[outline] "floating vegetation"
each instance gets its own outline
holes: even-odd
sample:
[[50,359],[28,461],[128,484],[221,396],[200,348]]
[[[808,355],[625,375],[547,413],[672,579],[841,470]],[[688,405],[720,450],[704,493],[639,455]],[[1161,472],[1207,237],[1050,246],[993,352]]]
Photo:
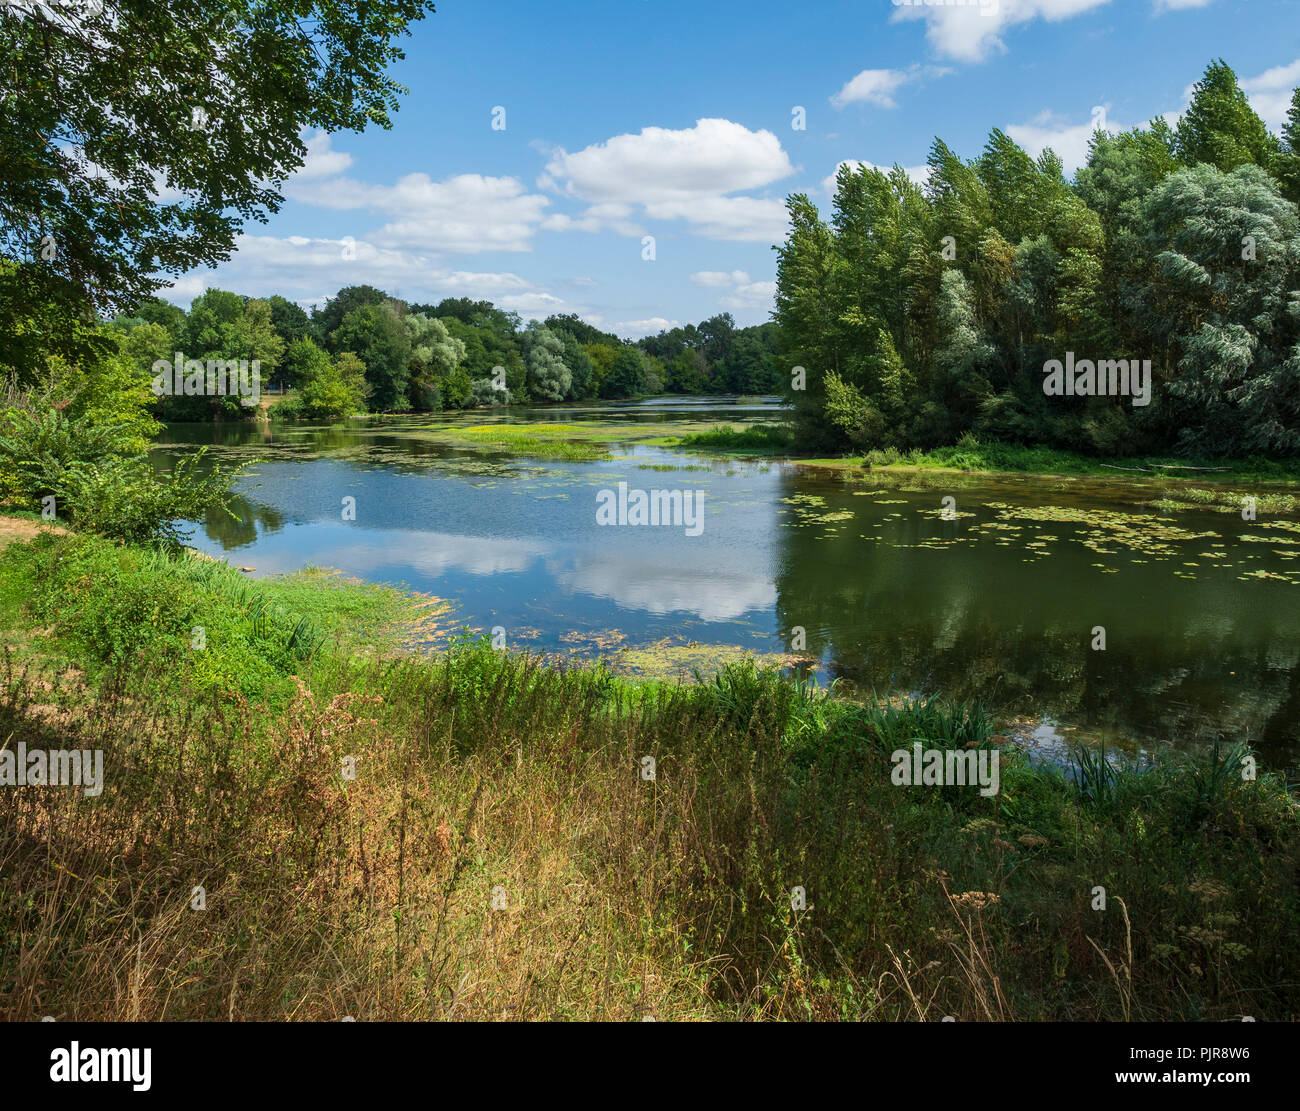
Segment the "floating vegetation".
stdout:
[[1237,577],[1242,581],[1258,580],[1279,581],[1294,585],[1300,585],[1300,572],[1274,572],[1262,569],[1258,569],[1243,574]]
[[708,678],[729,664],[750,660],[759,664],[787,668],[815,669],[819,662],[817,657],[805,654],[779,653],[758,653],[730,644],[704,644],[666,638],[642,647],[621,649],[610,662],[612,670],[631,677],[694,680],[698,671],[700,677]]
[[559,640],[576,647],[572,650],[579,653],[588,653],[594,651],[607,651],[616,649],[627,639],[625,634],[617,630],[593,631],[574,630],[560,635]]
[[1248,498],[1252,500],[1257,513],[1291,513],[1300,512],[1300,498],[1291,495],[1278,493],[1246,493],[1220,489],[1207,489],[1191,488],[1169,492],[1162,498],[1149,504],[1160,509],[1178,511],[1201,509],[1227,513],[1240,513]]
[[1015,506],[997,502],[988,505],[998,513],[1002,522],[1015,519],[1080,525],[1072,531],[1082,544],[1098,554],[1113,555],[1124,549],[1138,553],[1169,558],[1177,554],[1176,544],[1202,539],[1215,538],[1220,534],[1212,532],[1194,532],[1149,516],[1118,511],[1051,506]]
[[816,523],[830,523],[855,519],[855,513],[847,510],[824,512],[816,512],[827,507],[825,498],[815,495],[800,494],[792,497],[780,499],[791,506],[801,525],[808,525]]

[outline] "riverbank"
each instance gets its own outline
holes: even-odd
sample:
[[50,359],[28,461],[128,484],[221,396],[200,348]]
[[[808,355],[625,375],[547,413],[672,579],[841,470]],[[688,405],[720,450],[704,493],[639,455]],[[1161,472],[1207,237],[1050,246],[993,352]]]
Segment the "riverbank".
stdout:
[[713,451],[739,456],[783,457],[800,466],[849,471],[867,470],[900,473],[930,472],[1051,477],[1089,477],[1206,484],[1250,482],[1272,484],[1300,485],[1300,460],[1269,460],[1261,458],[1242,460],[1188,459],[1165,456],[1125,457],[1103,460],[1053,448],[971,441],[955,446],[904,451],[891,448],[843,457],[818,457],[793,453],[788,434],[783,436],[779,425],[756,424],[738,428],[724,425],[681,437],[674,446]]
[[[1077,781],[1029,763],[974,705],[838,700],[741,661],[704,683],[628,682],[599,665],[555,667],[469,639],[430,659],[400,653],[402,631],[421,618],[420,601],[326,576],[251,581],[217,561],[166,557],[73,535],[43,535],[0,552],[0,621],[8,654],[0,713],[8,747],[102,749],[106,781],[101,795],[32,786],[2,791],[3,1016],[72,1019],[780,1018],[849,1019],[1295,1019],[1300,935],[1300,809],[1275,776],[1243,777],[1245,749],[1164,758],[1142,775],[1086,762]],[[895,786],[891,754],[917,743],[938,750],[999,754],[1001,788]],[[359,629],[354,618],[368,610],[384,618]]]
[[752,420],[664,420],[652,421],[587,419],[569,422],[518,420],[508,411],[485,411],[454,420],[373,414],[364,418],[367,425],[397,437],[417,439],[459,448],[536,458],[581,461],[608,459],[618,445],[640,445],[708,456],[766,460],[815,469],[856,472],[864,470],[905,475],[918,473],[1042,477],[1083,477],[1207,486],[1248,483],[1270,487],[1300,487],[1300,460],[1183,458],[1171,456],[1122,457],[1104,460],[1054,448],[966,441],[959,445],[923,450],[884,449],[846,456],[828,457],[797,453],[787,426],[767,420],[760,409]]

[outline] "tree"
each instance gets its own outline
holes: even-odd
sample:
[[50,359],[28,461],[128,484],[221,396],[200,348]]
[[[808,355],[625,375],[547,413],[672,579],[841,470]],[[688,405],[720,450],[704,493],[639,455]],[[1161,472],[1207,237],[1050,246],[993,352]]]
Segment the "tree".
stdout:
[[1163,357],[1183,442],[1206,452],[1300,452],[1300,294],[1295,293],[1300,272],[1300,213],[1281,197],[1277,183],[1258,167],[1248,164],[1226,174],[1207,164],[1173,174],[1153,192],[1145,207],[1149,251],[1159,270],[1142,308],[1141,325]]
[[335,296],[313,311],[311,322],[319,340],[331,351],[337,353],[332,340],[333,334],[340,328],[346,315],[354,309],[387,304],[391,299],[384,291],[369,285],[343,287]]
[[607,377],[602,382],[600,392],[601,398],[626,399],[642,396],[647,392],[647,381],[644,357],[638,348],[625,344],[616,353]]
[[[244,298],[227,290],[211,289],[195,299],[175,338],[176,348],[184,360],[209,361],[247,360],[263,382],[268,382],[275,376],[284,354],[284,343],[272,327],[270,307],[266,301]],[[164,420],[189,421],[220,419],[251,419],[255,414],[254,408],[243,404],[228,382],[226,395],[165,395],[158,400],[158,413]],[[158,357],[171,359],[171,352]]]
[[364,364],[353,354],[346,352],[333,359],[309,338],[304,338],[292,344],[290,356],[297,369],[300,385],[297,397],[277,405],[277,412],[310,419],[339,420],[357,413],[365,404],[367,388]]
[[564,362],[565,346],[563,340],[540,322],[531,321],[522,336],[529,394],[535,399],[545,401],[559,401],[568,396],[572,385],[572,373]]
[[387,128],[402,88],[386,73],[404,55],[393,43],[434,7],[429,0],[317,3],[306,0],[118,0],[110,5],[0,5],[0,56],[6,60],[6,79],[0,90],[0,254],[31,270],[18,290],[0,298],[0,334],[16,334],[36,303],[55,304],[66,319],[89,324],[96,314],[129,311],[175,274],[225,261],[247,220],[263,220],[283,202],[278,188],[306,160],[303,129],[362,130],[369,122]]
[[1177,151],[1182,162],[1189,167],[1205,162],[1227,173],[1248,162],[1267,168],[1277,153],[1277,142],[1261,119],[1253,110],[1232,69],[1221,59],[1207,67],[1203,77],[1195,86],[1189,107],[1180,120],[1176,130]]
[[[415,313],[403,318],[411,344],[410,380],[408,390],[412,407],[422,410],[431,410],[444,407],[443,384],[454,377],[466,354],[466,344],[451,335],[445,322],[437,318],[432,318],[422,313]],[[459,378],[453,392],[460,393]]]
[[1276,162],[1276,174],[1282,182],[1284,195],[1293,203],[1300,205],[1300,87],[1293,91],[1291,104],[1282,134],[1283,144]]
[[667,364],[665,382],[665,388],[668,393],[690,395],[705,393],[708,387],[703,356],[697,350],[685,349]]
[[340,325],[330,336],[330,347],[336,353],[351,352],[365,364],[371,406],[379,412],[408,407],[409,403],[407,396],[410,373],[411,344],[409,336],[392,302],[369,304],[351,310],[344,316]]
[[612,333],[603,332],[584,321],[576,314],[556,314],[548,317],[544,322],[548,329],[555,333],[569,336],[584,345],[599,343],[616,347],[621,345],[621,340]]
[[583,349],[592,363],[593,371],[589,385],[589,397],[605,397],[604,384],[612,373],[615,362],[622,348],[621,344],[616,345],[600,343],[583,344]]
[[[805,380],[795,389],[794,376],[786,382],[786,397],[794,405],[796,423],[802,443],[812,447],[843,440],[843,431],[825,422],[825,376],[840,369],[842,344],[840,337],[839,314],[832,299],[832,275],[837,266],[836,240],[815,206],[805,194],[796,194],[787,201],[791,229],[785,244],[778,247],[776,317],[783,336],[782,360],[787,367],[803,367]],[[843,182],[847,169],[840,169],[840,178]]]
[[312,335],[312,325],[308,314],[298,305],[279,295],[273,295],[267,299],[270,309],[272,327],[287,346],[296,340]]
[[570,371],[571,383],[568,398],[572,400],[593,397],[592,382],[595,371],[593,362],[578,339],[571,335],[560,333],[564,346],[563,361]]
[[290,343],[286,349],[279,373],[280,380],[288,386],[301,388],[312,374],[319,368],[321,358],[329,359],[327,355],[311,337],[303,337]]

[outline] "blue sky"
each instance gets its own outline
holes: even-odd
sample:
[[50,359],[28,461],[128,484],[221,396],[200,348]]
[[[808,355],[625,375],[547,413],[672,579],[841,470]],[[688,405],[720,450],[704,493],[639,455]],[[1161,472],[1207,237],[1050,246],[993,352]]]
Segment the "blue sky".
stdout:
[[[904,165],[919,173],[936,134],[966,158],[977,155],[991,126],[1003,127],[1034,153],[1051,144],[1071,171],[1083,157],[1095,120],[1119,130],[1180,110],[1208,61],[1221,55],[1234,67],[1261,115],[1277,130],[1300,75],[1300,0],[979,0],[960,6],[899,5],[887,0],[833,0],[808,6],[759,0],[440,0],[437,13],[416,26],[393,76],[410,88],[390,131],[309,135],[309,163],[285,185],[286,203],[268,224],[250,224],[227,265],[183,276],[168,296],[183,306],[208,286],[262,297],[276,292],[308,306],[350,284],[371,283],[412,302],[460,295],[491,300],[528,318],[572,311],[603,328],[634,337],[729,310],[743,326],[768,319],[786,195],[805,191],[830,215],[829,182],[841,160]],[[654,236],[654,261],[644,259],[643,237]],[[806,110],[806,129],[794,128],[796,107]],[[492,126],[497,107],[504,108],[504,130]]]

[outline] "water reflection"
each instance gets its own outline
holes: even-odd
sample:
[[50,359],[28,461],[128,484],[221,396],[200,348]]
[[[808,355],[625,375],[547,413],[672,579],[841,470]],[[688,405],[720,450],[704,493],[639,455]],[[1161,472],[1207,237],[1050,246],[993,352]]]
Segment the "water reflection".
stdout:
[[[868,475],[843,476],[783,465],[695,459],[640,445],[624,449],[624,457],[587,464],[486,457],[399,435],[409,423],[327,429],[173,428],[156,458],[160,467],[200,442],[224,459],[269,455],[240,486],[237,523],[215,515],[200,523],[196,545],[215,554],[234,552],[264,575],[315,563],[373,580],[399,582],[450,599],[466,625],[528,630],[531,646],[558,651],[579,635],[598,643],[617,632],[627,645],[694,641],[771,652],[789,652],[800,629],[821,681],[841,679],[866,689],[930,692],[978,700],[1034,723],[1049,716],[1077,734],[1142,745],[1248,739],[1275,761],[1296,759],[1300,713],[1300,525],[1244,524],[1235,514],[1204,511],[1163,512],[1141,503],[1160,495],[1125,484],[1059,479],[996,480],[934,475],[879,485]],[[600,528],[595,521],[596,492],[622,481],[639,488],[703,490],[705,531],[692,539],[680,528]],[[941,497],[956,496],[958,519],[940,518]],[[342,498],[355,497],[356,522],[342,520]],[[1106,628],[1106,651],[1091,648],[1096,627]],[[681,407],[695,421],[702,407]]]

